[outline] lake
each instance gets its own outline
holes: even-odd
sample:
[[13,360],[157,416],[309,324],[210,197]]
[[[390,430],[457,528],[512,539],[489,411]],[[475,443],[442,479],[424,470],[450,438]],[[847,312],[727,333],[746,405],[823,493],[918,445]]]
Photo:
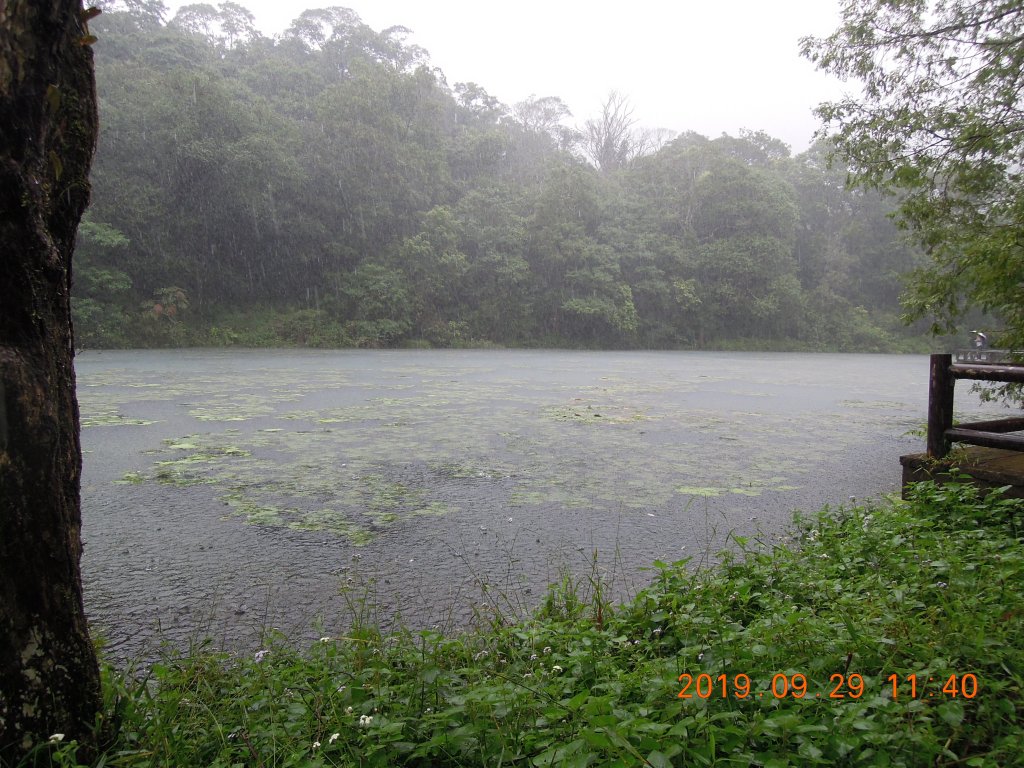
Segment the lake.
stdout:
[[[617,598],[628,597],[647,581],[653,560],[711,562],[732,534],[772,542],[784,537],[794,509],[809,510],[899,490],[899,455],[923,449],[923,437],[906,435],[926,418],[928,359],[924,356],[664,352],[492,351],[175,351],[84,352],[76,358],[83,429],[83,570],[87,612],[116,660],[151,658],[162,642],[181,648],[208,636],[218,648],[252,649],[271,628],[297,641],[344,631],[354,617],[393,626],[456,628],[476,619],[522,614],[536,605],[549,582],[599,574]],[[961,385],[956,407],[970,413],[1000,412],[995,406],[980,407]]]

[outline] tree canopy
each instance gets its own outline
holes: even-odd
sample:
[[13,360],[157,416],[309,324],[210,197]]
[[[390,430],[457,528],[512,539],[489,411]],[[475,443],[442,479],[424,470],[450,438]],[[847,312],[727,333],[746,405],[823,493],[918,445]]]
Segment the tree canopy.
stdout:
[[930,256],[929,262],[914,273],[904,300],[908,318],[930,317],[935,332],[953,332],[972,307],[990,313],[1003,323],[995,340],[1009,348],[1024,349],[1024,302],[1019,301],[1024,272],[1024,186],[1024,113],[1020,94],[1024,81],[1024,5],[1004,0],[848,0],[844,5],[842,26],[828,38],[804,40],[804,53],[822,69],[862,83],[862,92],[818,108],[834,135],[835,146],[850,167],[855,182],[899,196],[898,218]]
[[556,95],[534,96],[509,108],[476,83],[450,83],[400,26],[376,32],[345,7],[303,11],[279,39],[265,38],[235,3],[189,5],[165,21],[158,2],[110,4],[94,24],[102,130],[93,174],[94,202],[80,238],[82,258],[74,289],[78,339],[85,347],[169,344],[454,345],[477,344],[627,347],[768,346],[814,349],[894,350],[903,338],[890,274],[913,267],[917,255],[903,246],[879,196],[844,191],[841,171],[824,167],[821,146],[793,158],[786,144],[757,131],[713,138],[686,133],[676,137],[635,125],[627,96],[611,93],[594,118],[574,118]]

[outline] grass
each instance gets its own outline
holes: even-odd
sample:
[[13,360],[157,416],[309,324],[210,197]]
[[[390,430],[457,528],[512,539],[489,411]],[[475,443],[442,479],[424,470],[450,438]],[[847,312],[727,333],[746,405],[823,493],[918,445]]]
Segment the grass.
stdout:
[[[796,522],[792,540],[782,547],[736,538],[737,550],[713,568],[693,569],[687,561],[654,564],[651,583],[627,605],[611,607],[596,576],[553,585],[532,619],[511,623],[497,619],[459,635],[413,632],[384,635],[358,618],[366,607],[355,605],[356,622],[348,636],[325,638],[303,653],[277,637],[252,657],[197,652],[155,665],[143,681],[106,670],[107,720],[118,727],[99,764],[110,766],[713,766],[1024,766],[1024,553],[1022,503],[979,495],[971,486],[919,484],[908,499],[824,511]],[[40,764],[73,765],[74,744],[58,744],[42,755]]]

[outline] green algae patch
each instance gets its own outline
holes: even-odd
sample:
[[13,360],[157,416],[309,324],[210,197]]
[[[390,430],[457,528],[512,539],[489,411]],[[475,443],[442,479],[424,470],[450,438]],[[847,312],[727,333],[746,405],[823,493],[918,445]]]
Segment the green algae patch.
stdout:
[[513,506],[537,506],[549,503],[550,499],[548,495],[542,492],[536,491],[514,491],[509,498],[509,504]]
[[179,487],[207,485],[219,490],[218,497],[231,510],[225,519],[239,519],[253,525],[285,527],[293,530],[329,532],[360,546],[372,540],[375,532],[411,518],[448,515],[457,508],[435,496],[422,479],[430,473],[413,472],[408,468],[370,460],[351,445],[342,457],[342,445],[350,434],[325,429],[308,431],[262,430],[246,434],[235,428],[212,434],[194,434],[164,441],[164,446],[153,452],[158,457],[148,473],[133,473],[130,483],[152,482]]
[[199,447],[197,444],[186,439],[184,440],[165,440],[164,442],[167,447],[174,450],[195,450]]
[[79,398],[80,410],[80,423],[82,428],[106,426],[147,426],[158,422],[154,420],[127,417],[120,410],[117,404],[104,401],[102,398],[85,396]]
[[722,489],[715,487],[694,487],[682,486],[675,489],[677,493],[685,495],[708,496],[714,497],[722,494]]
[[151,420],[132,418],[128,418],[119,414],[111,417],[93,418],[86,418],[81,420],[81,426],[84,428],[102,426],[146,426],[160,422]]
[[177,451],[187,451],[186,455],[177,458],[158,461],[154,464],[153,478],[159,483],[184,487],[202,484],[212,484],[217,482],[217,477],[199,467],[203,465],[212,466],[219,465],[227,460],[250,457],[251,453],[234,445],[203,445],[189,440],[172,441],[167,449]]
[[447,504],[440,502],[432,502],[419,509],[414,510],[411,514],[418,516],[431,516],[436,517],[448,515],[452,512],[452,508]]
[[373,537],[371,532],[351,522],[341,513],[335,510],[322,510],[305,514],[301,520],[289,522],[287,526],[293,530],[310,531],[325,531],[346,538],[352,544],[356,546],[363,546],[371,542]]
[[493,480],[511,477],[513,473],[513,468],[508,466],[500,467],[480,464],[453,462],[438,462],[430,464],[431,470],[448,478],[470,480]]
[[733,488],[729,489],[730,494],[752,497],[756,497],[761,495],[761,490],[758,488],[746,488]]
[[189,414],[200,421],[245,421],[273,414],[275,410],[271,404],[265,402],[265,398],[254,396],[236,396],[234,399],[194,406],[189,409]]
[[445,514],[448,507],[439,501],[427,502],[425,488],[411,487],[403,483],[391,481],[382,474],[370,474],[359,477],[356,493],[360,496],[363,513],[370,517],[375,526],[386,526],[392,524],[401,517],[418,514],[422,509],[431,509],[433,514]]
[[281,404],[298,401],[310,393],[327,391],[347,386],[343,377],[333,371],[295,371],[276,369],[261,369],[246,371],[244,383],[236,375],[198,374],[186,369],[179,371],[151,371],[117,368],[79,374],[78,393],[83,427],[148,424],[156,422],[139,419],[128,419],[120,415],[125,405],[158,402],[181,403],[192,417],[201,422],[245,421],[274,415]]
[[287,524],[279,509],[271,506],[259,505],[251,502],[237,494],[228,494],[224,499],[226,504],[234,510],[232,514],[243,516],[247,522],[258,525],[267,525],[278,526]]
[[584,424],[624,424],[642,421],[647,418],[644,414],[628,406],[590,403],[578,401],[567,405],[548,407],[543,410],[546,418],[558,421],[566,421]]
[[868,409],[895,410],[903,410],[907,408],[907,404],[902,402],[894,401],[872,401],[850,400],[842,400],[839,404],[847,408]]

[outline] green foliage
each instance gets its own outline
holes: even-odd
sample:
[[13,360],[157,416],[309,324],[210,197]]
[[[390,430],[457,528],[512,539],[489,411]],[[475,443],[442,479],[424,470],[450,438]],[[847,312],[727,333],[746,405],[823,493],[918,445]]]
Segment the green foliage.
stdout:
[[[186,5],[166,24],[157,5],[133,2],[124,10],[110,8],[89,23],[96,34],[97,77],[104,128],[93,169],[93,206],[80,236],[74,296],[79,342],[87,346],[268,344],[334,346],[457,346],[481,344],[607,347],[717,347],[726,346],[898,350],[915,331],[891,332],[888,319],[897,312],[898,274],[915,266],[878,197],[844,191],[841,170],[825,168],[821,146],[793,159],[780,141],[754,131],[712,140],[690,133],[671,140],[633,125],[627,98],[613,94],[601,119],[585,121],[582,133],[565,126],[569,113],[557,96],[533,97],[509,110],[477,83],[448,83],[397,27],[377,33],[345,7],[305,11],[278,40],[260,36],[247,12],[235,3]],[[179,286],[188,298],[188,311],[151,316],[165,286]],[[582,159],[588,150],[600,169]]]
[[[304,654],[274,636],[252,657],[195,650],[188,657],[163,660],[142,680],[107,672],[108,716],[121,725],[101,764],[111,766],[199,765],[450,766],[514,764],[529,765],[844,765],[913,766],[1018,764],[1024,716],[1023,506],[993,493],[984,498],[972,486],[920,484],[905,502],[824,511],[797,523],[790,544],[737,540],[716,567],[695,570],[690,562],[654,563],[652,582],[630,603],[611,610],[598,572],[579,580],[567,575],[551,589],[533,618],[508,624],[493,616],[479,628],[453,637],[430,631],[384,635],[365,621],[373,606],[352,598],[353,627],[343,636],[326,637]],[[64,746],[53,753],[53,765],[73,765]],[[699,689],[677,679],[708,674]],[[978,690],[964,689],[966,675],[976,675]],[[956,675],[956,695],[942,689]],[[911,695],[909,675],[917,675],[916,697]]]
[[273,323],[276,345],[332,348],[352,346],[352,339],[338,323],[330,318],[326,311],[312,309],[300,309],[278,314]]
[[74,271],[74,290],[72,305],[76,342],[80,347],[117,347],[128,346],[131,318],[129,308],[132,303],[132,281],[129,275],[121,269],[130,242],[120,231],[108,225],[86,218],[80,223],[76,248],[76,263]]
[[405,337],[413,327],[413,311],[410,305],[409,288],[403,275],[373,263],[365,263],[357,268],[352,274],[341,278],[340,300],[342,316],[352,318],[347,324],[348,331],[359,346],[375,346],[384,345],[398,341]]
[[818,113],[837,129],[835,140],[838,151],[850,161],[856,183],[899,195],[898,219],[930,256],[929,262],[914,272],[905,297],[907,319],[930,318],[934,333],[955,332],[972,306],[991,314],[1003,324],[994,341],[1010,349],[1024,345],[1024,314],[1019,297],[1024,254],[1019,236],[1024,212],[1020,175],[1024,146],[1020,139],[1024,118],[1019,99],[1019,76],[1024,57],[1019,41],[1024,27],[1024,8],[996,0],[969,3],[925,2],[918,0],[858,0],[844,4],[843,25],[829,38],[804,40],[804,53],[826,71],[862,81],[863,94],[820,106]]

